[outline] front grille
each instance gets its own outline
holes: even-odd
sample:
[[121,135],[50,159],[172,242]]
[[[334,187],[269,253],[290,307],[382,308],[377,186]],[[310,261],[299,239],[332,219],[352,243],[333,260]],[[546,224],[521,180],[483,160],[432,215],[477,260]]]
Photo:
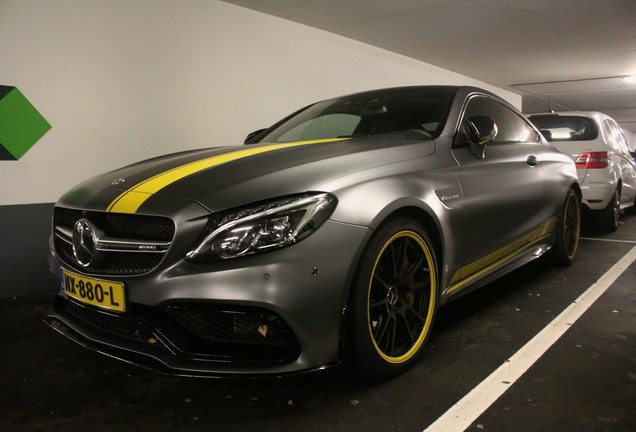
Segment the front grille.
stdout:
[[78,270],[90,273],[108,275],[132,275],[146,273],[157,267],[164,255],[157,254],[137,253],[110,253],[95,265],[90,265],[87,267],[81,267],[77,265],[71,245],[56,239],[56,249],[62,260]]
[[[128,214],[123,214],[100,212],[89,212],[56,207],[54,211],[55,247],[58,256],[68,265],[74,269],[96,274],[109,275],[132,275],[146,273],[157,267],[163,258],[174,235],[174,224],[171,219],[163,217]],[[98,228],[105,239],[115,240],[117,245],[125,245],[129,250],[111,250],[100,252],[98,257],[87,266],[80,265],[73,252],[72,239],[73,230],[76,222],[82,218],[88,220],[91,224]],[[159,247],[143,248],[149,244],[159,244]]]

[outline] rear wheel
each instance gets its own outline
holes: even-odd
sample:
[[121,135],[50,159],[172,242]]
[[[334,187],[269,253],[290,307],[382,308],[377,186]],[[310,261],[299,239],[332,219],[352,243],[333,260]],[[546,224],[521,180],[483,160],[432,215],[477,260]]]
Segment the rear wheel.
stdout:
[[431,333],[437,304],[437,278],[436,261],[432,243],[424,230],[411,219],[401,217],[389,221],[375,233],[363,254],[353,283],[350,302],[348,350],[357,372],[374,377],[390,377],[398,375],[410,368]]
[[635,196],[634,201],[631,206],[625,209],[625,213],[631,215],[636,215],[636,198]]
[[614,192],[612,199],[605,209],[600,211],[597,216],[597,224],[600,229],[607,232],[612,232],[616,231],[619,225],[620,215],[620,192],[618,188]]
[[555,263],[562,266],[569,266],[574,260],[578,250],[580,239],[581,213],[581,202],[579,196],[574,190],[570,189],[566,198],[563,210],[557,225],[555,242],[551,251],[551,256]]

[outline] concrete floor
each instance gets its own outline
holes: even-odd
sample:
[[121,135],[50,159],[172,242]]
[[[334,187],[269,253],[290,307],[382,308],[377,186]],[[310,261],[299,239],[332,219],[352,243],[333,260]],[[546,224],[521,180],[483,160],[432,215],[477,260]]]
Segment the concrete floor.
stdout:
[[[423,431],[531,339],[636,245],[636,216],[624,216],[618,232],[607,236],[587,231],[576,262],[569,269],[555,268],[541,259],[441,309],[430,345],[414,369],[392,381],[372,382],[355,377],[340,368],[311,375],[274,380],[214,380],[169,377],[132,366],[85,349],[65,339],[41,322],[52,293],[0,300],[0,431],[255,431]],[[591,308],[505,393],[466,429],[472,431],[636,431],[636,262],[632,264]],[[41,286],[57,286],[52,277]]]

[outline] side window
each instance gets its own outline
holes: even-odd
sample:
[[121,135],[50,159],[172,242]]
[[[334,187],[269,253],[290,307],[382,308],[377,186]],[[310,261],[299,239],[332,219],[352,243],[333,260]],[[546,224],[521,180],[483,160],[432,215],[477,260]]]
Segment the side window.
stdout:
[[[494,120],[498,128],[498,133],[492,144],[507,144],[521,142],[539,142],[539,136],[526,120],[506,106],[492,99],[478,96],[469,100],[462,122],[462,132],[463,134],[464,121],[474,116],[489,116]],[[462,138],[458,139],[461,143]]]

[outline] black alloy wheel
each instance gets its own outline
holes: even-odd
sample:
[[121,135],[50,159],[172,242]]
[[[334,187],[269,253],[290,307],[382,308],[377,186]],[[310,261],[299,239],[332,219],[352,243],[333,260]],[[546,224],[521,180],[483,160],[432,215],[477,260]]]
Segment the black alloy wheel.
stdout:
[[551,253],[554,260],[558,265],[564,266],[568,266],[574,261],[579,247],[580,239],[581,218],[582,212],[580,198],[576,191],[570,189],[566,198],[562,213],[557,223],[555,243],[553,246]]
[[410,219],[400,218],[391,221],[379,229],[370,242],[362,257],[352,290],[349,340],[357,370],[363,374],[378,377],[390,377],[402,373],[411,366],[430,335],[435,315],[437,299],[437,268],[432,244],[424,230]]

